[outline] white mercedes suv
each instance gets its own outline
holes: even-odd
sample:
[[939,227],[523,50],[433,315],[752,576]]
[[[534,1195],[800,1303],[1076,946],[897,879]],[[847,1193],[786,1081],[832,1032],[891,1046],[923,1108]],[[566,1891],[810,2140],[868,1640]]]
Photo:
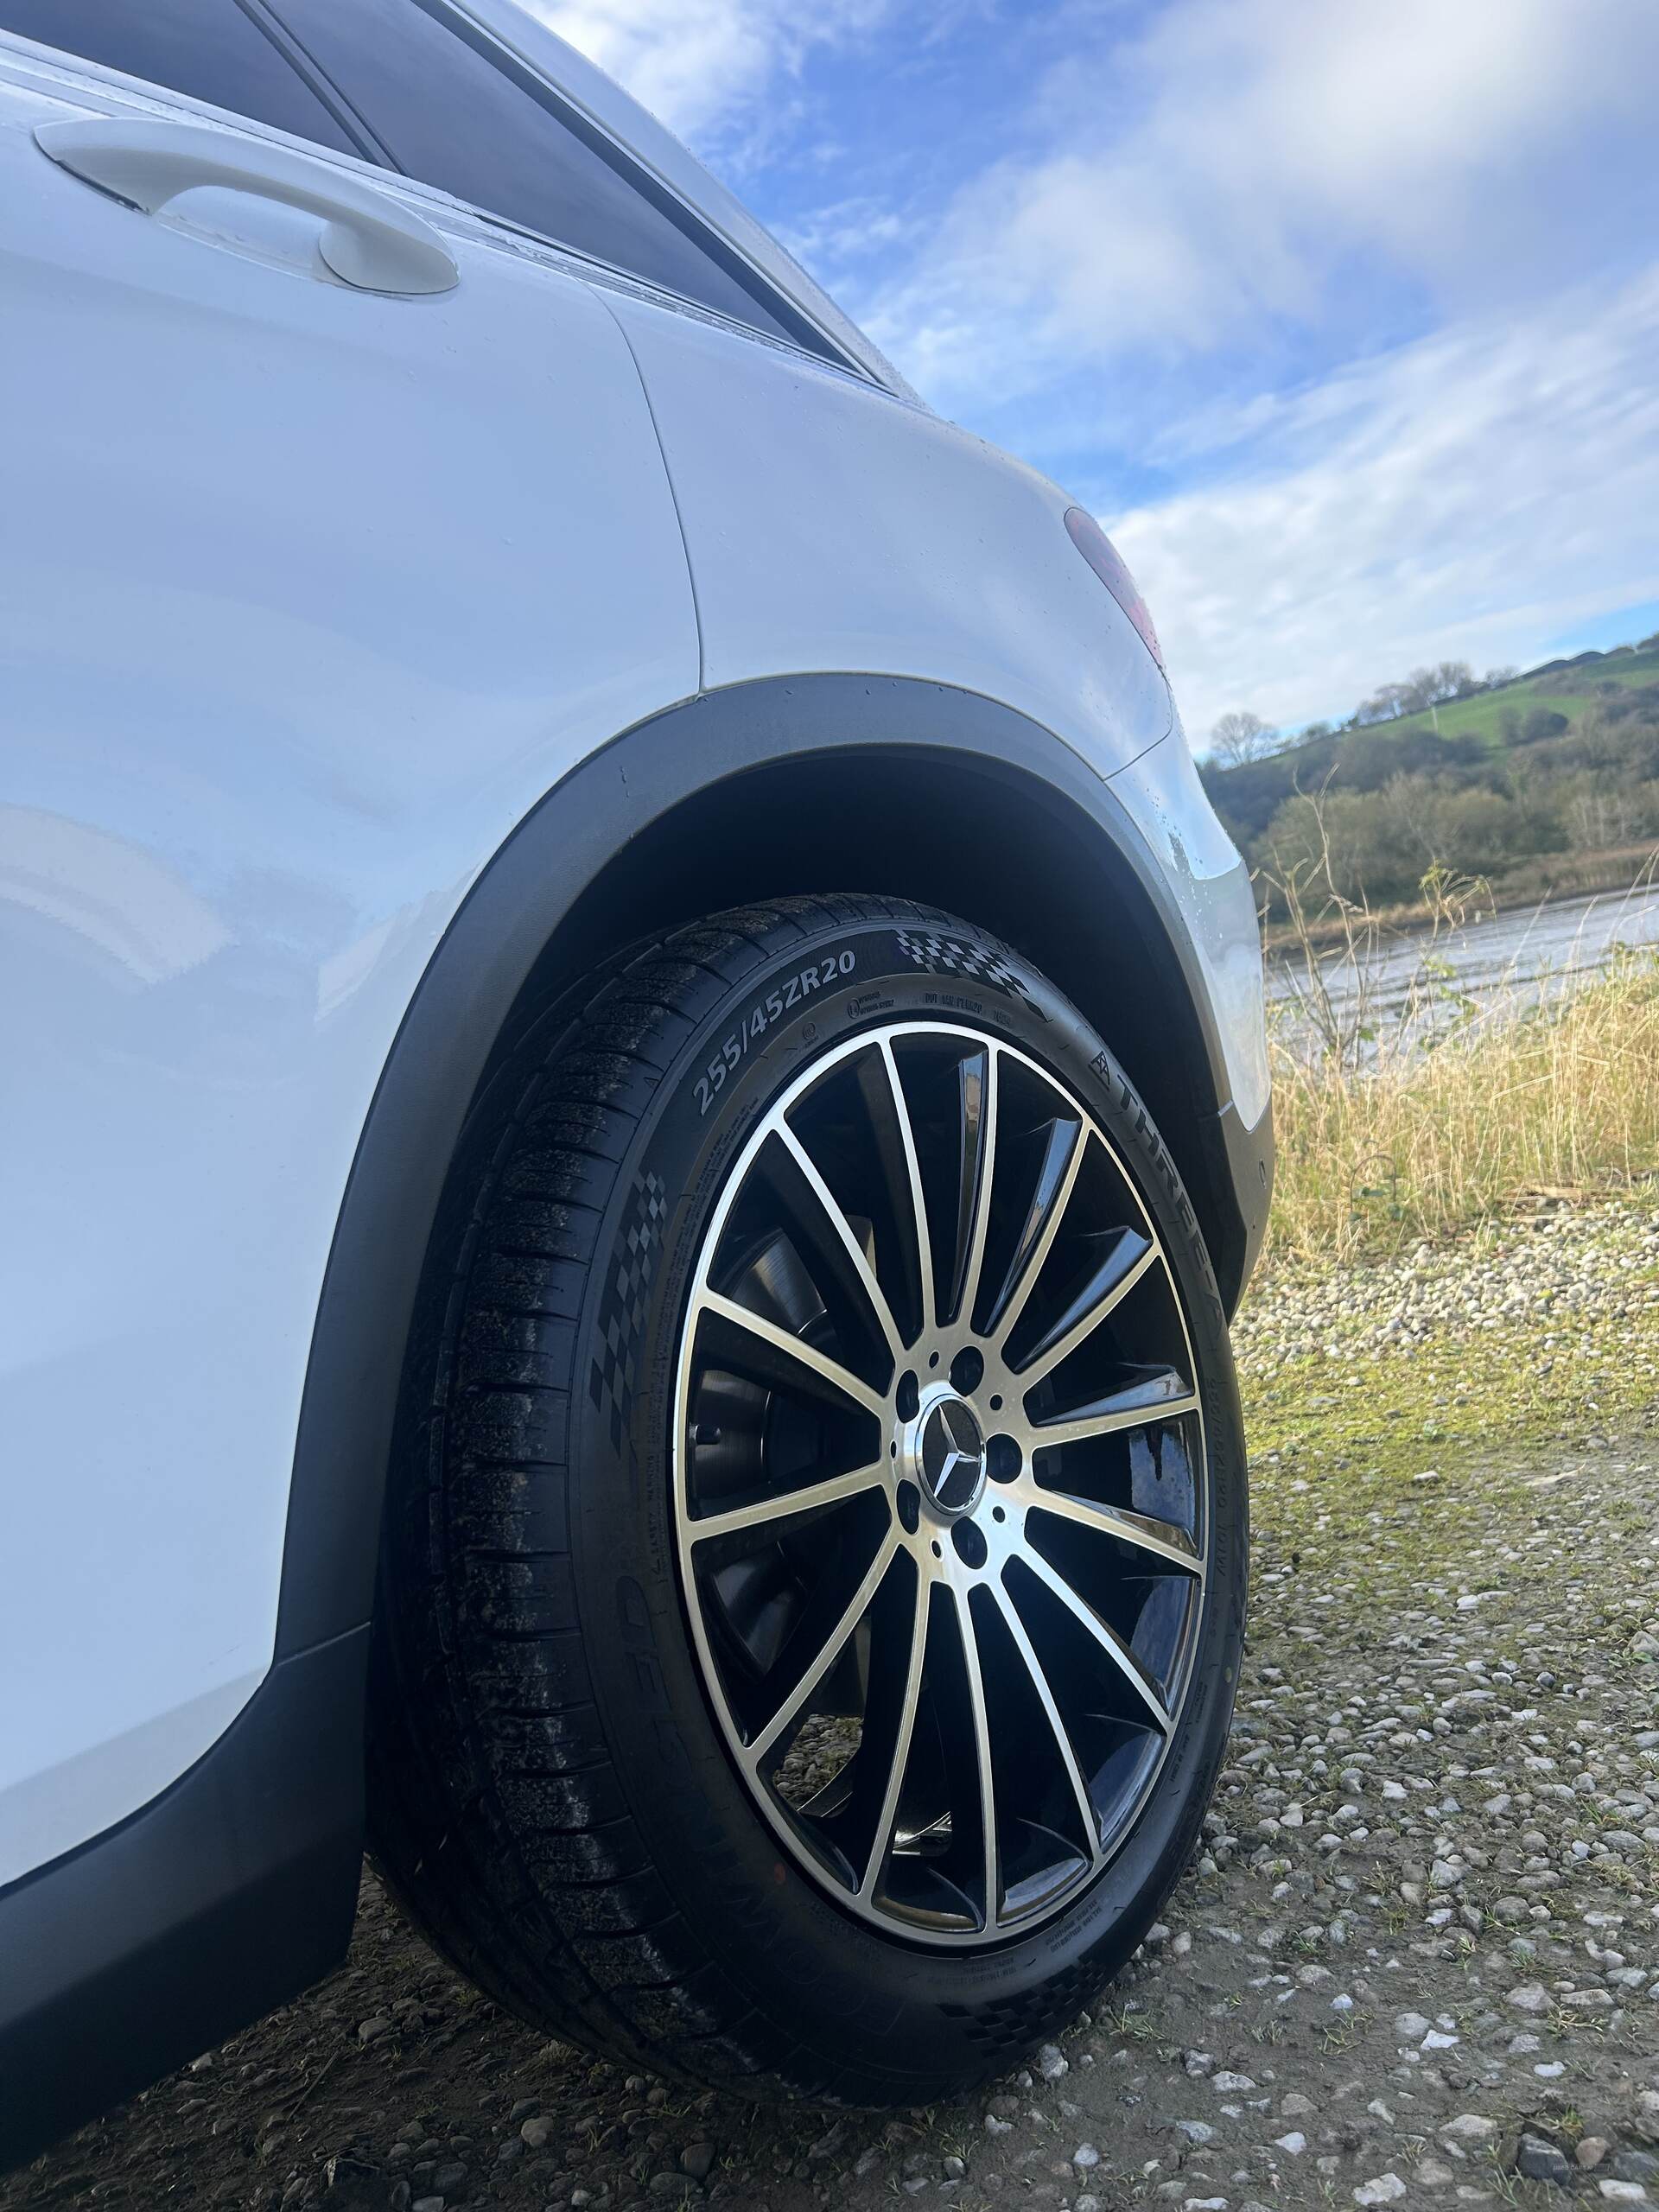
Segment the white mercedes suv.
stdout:
[[1045,480],[938,419],[735,202],[611,83],[504,0],[0,0],[0,2139],[12,2159],[291,1996],[342,1956],[365,1844],[431,1941],[517,2014],[634,2067],[753,2094],[915,2105],[983,2077],[1066,2018],[1134,1949],[1194,1843],[1227,1730],[1245,1599],[1246,1477],[1226,1328],[1261,1239],[1272,1162],[1259,949],[1249,883],[1199,788],[1146,609],[1097,524]]

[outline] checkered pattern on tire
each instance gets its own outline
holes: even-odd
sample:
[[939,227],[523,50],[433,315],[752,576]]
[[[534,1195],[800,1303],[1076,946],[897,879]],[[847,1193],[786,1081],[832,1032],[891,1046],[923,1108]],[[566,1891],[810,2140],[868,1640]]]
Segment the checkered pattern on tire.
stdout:
[[608,1420],[613,1448],[620,1452],[622,1436],[630,1419],[636,1375],[636,1347],[641,1333],[669,1206],[666,1188],[653,1173],[635,1177],[632,1205],[615,1270],[604,1297],[600,1327],[603,1349],[592,1363],[589,1393],[595,1408]]

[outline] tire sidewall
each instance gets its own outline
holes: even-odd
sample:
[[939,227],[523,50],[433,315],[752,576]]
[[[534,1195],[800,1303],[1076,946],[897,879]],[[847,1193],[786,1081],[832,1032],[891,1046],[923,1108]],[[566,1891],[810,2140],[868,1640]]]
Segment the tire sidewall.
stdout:
[[[780,2028],[798,2044],[794,2085],[808,2092],[913,2102],[989,2071],[1074,2012],[1135,1949],[1192,1849],[1227,1734],[1242,1638],[1247,1536],[1243,1438],[1224,1313],[1191,1205],[1146,1110],[1098,1035],[1057,992],[1003,946],[966,926],[931,917],[831,922],[766,955],[693,1025],[643,1119],[603,1223],[579,1332],[571,1413],[572,1546],[577,1604],[601,1714],[643,1840],[675,1904],[749,2004],[772,2022],[766,2056],[774,2065]],[[761,1117],[803,1070],[863,1032],[908,1020],[970,1026],[1031,1054],[1091,1109],[1138,1185],[1170,1256],[1195,1354],[1210,1472],[1211,1559],[1208,1593],[1181,1717],[1150,1796],[1132,1832],[1084,1897],[1027,1935],[982,1950],[935,1948],[885,1934],[837,1906],[781,1845],[741,1783],[720,1732],[693,1649],[678,1570],[671,1445],[683,1319],[714,1205]]]

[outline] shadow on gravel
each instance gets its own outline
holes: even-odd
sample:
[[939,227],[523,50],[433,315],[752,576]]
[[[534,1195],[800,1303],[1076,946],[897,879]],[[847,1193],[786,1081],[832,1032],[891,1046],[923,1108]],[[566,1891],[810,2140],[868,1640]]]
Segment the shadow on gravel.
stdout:
[[267,2212],[566,2212],[709,2202],[746,2212],[871,2211],[902,2200],[1089,2212],[1147,2204],[1244,2211],[1349,2205],[1659,2204],[1659,1446],[1651,1436],[1404,1486],[1345,1460],[1289,1484],[1268,1471],[1260,1490],[1250,1643],[1232,1745],[1201,1853],[1136,1963],[1058,2047],[971,2101],[901,2119],[776,2111],[662,2088],[540,2041],[465,1988],[404,1926],[371,1875],[347,1966],[309,1996],[0,2184],[0,2208],[237,2205]]
[[0,2207],[223,2204],[277,2212],[398,2212],[398,2208],[569,2206],[605,2212],[642,2202],[822,2203],[831,2177],[837,2184],[925,2168],[926,2183],[948,2180],[941,2142],[981,2130],[980,2104],[950,2117],[846,2115],[759,2107],[630,2077],[525,2029],[454,1975],[407,1926],[371,1869],[366,1868],[349,1961],[313,1993],[0,2184]]

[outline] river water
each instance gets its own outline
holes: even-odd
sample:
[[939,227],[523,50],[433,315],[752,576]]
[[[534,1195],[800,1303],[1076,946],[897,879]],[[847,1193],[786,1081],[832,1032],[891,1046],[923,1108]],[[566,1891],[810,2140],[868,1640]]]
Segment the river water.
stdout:
[[[1419,930],[1390,939],[1357,964],[1339,951],[1324,956],[1318,964],[1322,989],[1338,1022],[1363,1025],[1386,1039],[1407,1036],[1423,1042],[1502,1003],[1506,1008],[1552,996],[1605,966],[1618,947],[1659,947],[1659,885],[1604,893],[1509,912],[1435,935]],[[1311,1027],[1304,1013],[1310,985],[1307,967],[1300,958],[1276,957],[1268,963],[1268,988],[1294,1036]]]

